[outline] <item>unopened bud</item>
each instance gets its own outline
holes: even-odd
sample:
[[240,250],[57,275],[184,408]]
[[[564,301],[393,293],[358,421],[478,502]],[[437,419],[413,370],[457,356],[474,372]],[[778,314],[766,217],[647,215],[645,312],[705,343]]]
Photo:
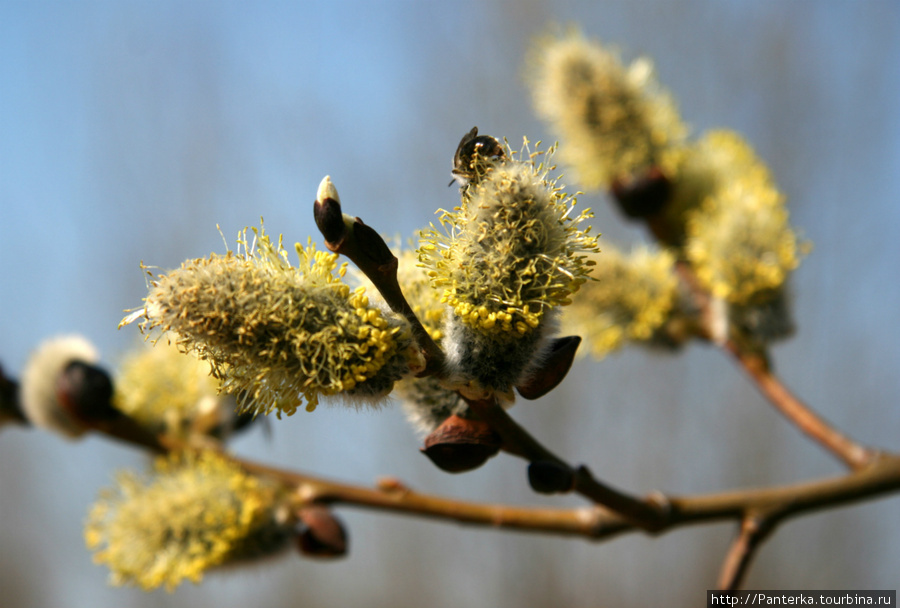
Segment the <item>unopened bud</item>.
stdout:
[[56,379],[56,392],[58,401],[74,418],[87,425],[91,426],[101,421],[113,420],[122,414],[112,406],[113,387],[109,375],[97,366],[81,361],[70,361]]
[[19,386],[17,382],[12,379],[5,376],[2,366],[0,366],[0,427],[7,423],[28,424],[27,419],[21,409],[19,402]]
[[425,439],[425,446],[421,451],[437,466],[446,472],[457,473],[473,470],[481,466],[490,458],[497,454],[501,446],[500,436],[484,421],[467,419],[456,415],[451,415]]
[[71,401],[70,395],[77,391],[73,386],[76,382],[77,370],[69,367],[73,361],[92,366],[100,358],[95,348],[84,336],[70,335],[55,338],[42,342],[29,359],[22,374],[19,395],[21,409],[29,422],[37,427],[51,430],[70,437],[78,437],[87,431],[88,427],[78,414],[78,408],[64,401]]
[[317,226],[328,243],[339,243],[345,234],[346,228],[344,216],[341,210],[340,200],[336,189],[331,181],[329,176],[325,176],[318,187],[316,200],[314,206],[314,215]]
[[531,400],[544,396],[561,383],[570,369],[581,340],[580,336],[569,336],[551,340],[546,353],[539,354],[539,361],[527,375],[526,380],[516,387],[519,393],[525,398]]
[[551,461],[537,461],[531,463],[528,468],[529,485],[537,492],[546,494],[563,493],[573,490],[576,476],[570,467]]
[[671,183],[658,167],[652,167],[645,174],[634,177],[627,181],[618,178],[613,181],[611,188],[612,193],[622,212],[629,218],[645,218],[656,214],[661,211],[670,198],[672,190]]
[[302,526],[301,531],[297,538],[297,546],[300,552],[307,556],[319,558],[332,558],[344,556],[347,551],[348,537],[343,524],[326,507],[318,506],[303,508],[298,515]]

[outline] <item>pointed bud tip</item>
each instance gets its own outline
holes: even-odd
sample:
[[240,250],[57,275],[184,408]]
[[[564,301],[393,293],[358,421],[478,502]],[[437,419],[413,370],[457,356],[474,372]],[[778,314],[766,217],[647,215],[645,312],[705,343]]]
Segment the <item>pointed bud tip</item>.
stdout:
[[523,397],[530,400],[537,399],[545,395],[558,386],[566,376],[574,360],[575,355],[582,340],[579,336],[569,336],[555,339],[550,342],[546,351],[542,353],[543,359],[516,388]]
[[330,176],[326,175],[321,181],[318,187],[316,200],[323,203],[326,199],[330,199],[340,203],[340,199],[336,188],[332,182]]
[[318,506],[304,508],[299,514],[301,529],[296,541],[298,550],[304,555],[316,558],[334,558],[344,556],[348,549],[348,535],[341,521],[326,508]]
[[317,196],[314,206],[314,217],[318,228],[325,238],[327,243],[338,243],[342,238],[346,230],[345,220],[341,208],[339,197],[330,177],[326,176],[319,185]]

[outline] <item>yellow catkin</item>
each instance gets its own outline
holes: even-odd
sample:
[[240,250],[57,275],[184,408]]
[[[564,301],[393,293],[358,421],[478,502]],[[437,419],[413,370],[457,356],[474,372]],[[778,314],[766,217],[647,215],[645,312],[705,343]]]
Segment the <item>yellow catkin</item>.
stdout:
[[537,328],[548,309],[564,304],[584,282],[588,273],[585,252],[596,249],[596,238],[579,225],[591,215],[587,211],[573,217],[574,199],[563,192],[547,175],[550,168],[545,153],[530,153],[526,147],[522,153],[524,160],[502,159],[486,169],[482,178],[465,192],[461,207],[440,214],[444,230],[433,228],[422,232],[419,259],[428,272],[433,287],[441,292],[441,299],[463,323],[482,333],[515,337],[527,334]]
[[687,133],[670,94],[657,83],[651,61],[645,58],[637,59],[627,66],[622,63],[616,51],[586,38],[576,30],[565,34],[545,36],[534,47],[529,58],[527,75],[537,113],[552,126],[560,140],[561,161],[573,168],[579,183],[590,189],[606,189],[617,179],[626,179],[656,165],[668,173],[677,157],[677,150]]
[[286,250],[260,230],[253,244],[248,244],[245,230],[237,252],[186,261],[178,270],[153,278],[143,311],[142,329],[170,332],[182,350],[195,352],[200,358],[209,361],[224,390],[241,396],[243,406],[258,413],[293,414],[305,401],[307,411],[315,408],[320,396],[339,394],[367,397],[385,394],[406,371],[411,336],[406,322],[370,306],[364,291],[353,292],[341,280],[336,255],[297,245],[300,267],[290,265]]
[[111,573],[111,582],[116,585],[134,585],[146,590],[164,587],[170,591],[184,581],[199,582],[207,570],[243,556],[249,539],[284,536],[272,532],[280,527],[274,517],[280,494],[278,488],[244,472],[239,466],[217,453],[205,452],[198,454],[173,454],[156,460],[153,475],[144,476],[128,471],[119,473],[115,486],[102,491],[98,500],[90,509],[85,528],[85,542],[94,552],[94,561],[109,566]]
[[686,254],[701,282],[715,295],[736,304],[748,303],[757,294],[779,289],[797,266],[807,245],[800,242],[790,225],[784,197],[776,188],[769,172],[747,144],[736,134],[725,131],[715,131],[704,139],[712,183],[700,204],[686,213]]
[[115,401],[116,407],[147,428],[157,432],[180,434],[186,432],[202,417],[213,419],[228,415],[235,406],[233,399],[226,395],[219,394],[217,381],[210,374],[210,364],[182,351],[166,340],[161,340],[153,347],[144,346],[128,354],[121,364],[115,385],[116,392]]
[[596,263],[591,276],[597,280],[586,283],[562,318],[562,332],[582,335],[593,356],[600,358],[630,341],[645,341],[650,339],[658,328],[666,321],[675,301],[677,282],[673,273],[674,256],[668,252],[640,248],[628,255],[623,255],[607,244],[601,253],[592,256]]

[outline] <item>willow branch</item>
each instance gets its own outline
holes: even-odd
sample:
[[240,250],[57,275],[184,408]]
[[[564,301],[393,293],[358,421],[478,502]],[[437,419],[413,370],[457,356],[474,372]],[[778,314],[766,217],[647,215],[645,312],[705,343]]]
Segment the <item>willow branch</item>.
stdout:
[[[756,547],[777,525],[789,518],[828,508],[834,508],[900,491],[900,455],[882,454],[868,466],[839,477],[774,487],[667,498],[669,507],[657,522],[652,532],[642,528],[621,514],[600,506],[571,509],[530,508],[468,502],[414,492],[396,483],[373,489],[335,482],[237,459],[250,472],[276,479],[294,487],[299,505],[325,504],[354,506],[476,525],[533,532],[540,532],[602,540],[624,533],[641,531],[659,534],[681,527],[730,520],[755,523],[742,523],[743,540],[740,547],[733,547],[727,559],[736,563],[728,567],[733,580],[745,570]],[[758,526],[758,530],[743,531],[749,525]]]
[[338,192],[327,175],[320,184],[314,206],[315,221],[324,238],[327,248],[350,259],[373,284],[392,311],[402,316],[410,323],[411,331],[425,358],[425,369],[419,375],[437,375],[443,368],[444,354],[415,314],[402,292],[397,277],[398,261],[380,235],[359,218],[342,213]]
[[654,499],[646,500],[635,498],[611,487],[595,479],[589,470],[583,465],[575,468],[547,449],[511,418],[495,399],[479,400],[466,399],[471,411],[481,419],[485,421],[500,435],[504,450],[513,455],[521,457],[532,463],[552,463],[571,475],[571,490],[619,514],[626,520],[646,530],[656,530],[665,517],[665,508],[664,501]]
[[743,347],[739,342],[731,338],[717,339],[712,328],[716,323],[711,317],[710,296],[698,283],[691,269],[685,263],[678,263],[675,268],[684,283],[690,290],[705,319],[704,337],[716,343],[735,360],[767,400],[789,421],[808,437],[826,449],[851,469],[859,469],[871,462],[877,452],[858,443],[837,429],[791,392],[772,371],[765,353]]
[[830,424],[810,407],[794,395],[772,372],[764,357],[760,354],[743,350],[734,342],[729,340],[721,347],[732,356],[754,383],[759,391],[771,402],[773,406],[802,432],[828,450],[853,470],[867,466],[877,452],[859,444]]
[[774,529],[774,522],[764,514],[747,515],[742,521],[738,535],[731,546],[724,560],[717,586],[718,589],[731,591],[739,588],[759,547],[762,543]]
[[416,492],[396,482],[386,483],[377,488],[369,488],[332,481],[236,459],[248,472],[277,479],[294,487],[298,507],[317,504],[354,506],[382,511],[413,515],[468,524],[524,531],[550,533],[559,535],[598,538],[609,535],[613,527],[603,516],[603,511],[595,507],[568,509],[522,507],[468,502]]
[[[720,582],[738,584],[758,544],[782,521],[818,510],[834,508],[900,491],[900,455],[881,452],[868,465],[838,477],[781,486],[688,496],[660,497],[655,512],[652,529],[624,509],[613,510],[599,504],[581,508],[563,509],[512,506],[469,502],[415,492],[396,482],[382,484],[377,489],[341,483],[231,457],[249,472],[276,480],[292,488],[297,507],[320,505],[345,505],[487,527],[579,537],[598,541],[631,532],[659,534],[681,527],[729,520],[747,522],[764,515],[758,530],[744,531],[729,553]],[[511,428],[501,424],[513,452],[528,458],[562,462],[513,423]],[[598,483],[583,467],[577,470],[578,489],[584,496],[621,494]],[[171,449],[186,449],[175,442],[163,442]],[[501,410],[502,416],[490,417],[496,422],[509,417]],[[640,502],[624,494],[626,504]],[[223,449],[219,444],[201,449]],[[134,443],[145,450],[152,446]],[[491,413],[495,408],[482,408]]]

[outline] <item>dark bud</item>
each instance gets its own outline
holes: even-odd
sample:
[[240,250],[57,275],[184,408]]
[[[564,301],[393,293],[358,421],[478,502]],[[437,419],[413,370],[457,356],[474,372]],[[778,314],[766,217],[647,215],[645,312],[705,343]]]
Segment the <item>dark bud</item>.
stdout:
[[0,365],[0,426],[7,423],[29,424],[19,405],[19,384],[12,379],[6,377]]
[[622,212],[629,218],[644,218],[655,215],[661,211],[671,196],[672,186],[669,180],[658,167],[652,167],[644,174],[628,180],[617,178],[611,186],[611,191]]
[[314,205],[314,216],[317,226],[327,243],[338,244],[344,236],[346,228],[338,194],[336,189],[332,183],[329,176],[325,176],[319,185],[317,193],[317,198]]
[[537,461],[530,464],[528,468],[529,485],[537,492],[545,494],[564,493],[571,491],[575,484],[575,475],[571,468],[561,464],[549,461]]
[[738,327],[747,337],[760,343],[765,344],[784,339],[791,336],[795,330],[789,295],[784,287],[776,290],[769,290],[756,294],[750,302],[740,305],[731,305],[728,312],[731,323]]
[[56,381],[56,390],[59,403],[77,419],[87,425],[92,426],[99,422],[114,420],[121,416],[121,412],[112,406],[113,388],[109,375],[103,370],[93,365],[78,361],[72,361],[63,370]]
[[425,439],[425,445],[421,451],[439,468],[449,473],[458,473],[473,470],[481,466],[500,451],[501,443],[500,436],[484,421],[467,419],[456,415],[451,415]]
[[103,370],[93,365],[76,360],[69,363],[60,374],[56,383],[56,394],[59,404],[76,420],[87,427],[128,443],[140,445],[163,454],[167,450],[160,442],[157,436],[117,409],[113,405],[113,386],[109,375]]
[[576,335],[554,339],[551,343],[548,351],[541,360],[528,374],[526,380],[516,387],[521,396],[530,400],[537,399],[547,394],[562,382],[571,367],[582,338]]
[[342,557],[347,553],[348,541],[348,536],[342,523],[326,507],[318,506],[313,506],[300,510],[299,517],[301,529],[296,541],[299,551],[304,555],[317,558],[331,558]]

